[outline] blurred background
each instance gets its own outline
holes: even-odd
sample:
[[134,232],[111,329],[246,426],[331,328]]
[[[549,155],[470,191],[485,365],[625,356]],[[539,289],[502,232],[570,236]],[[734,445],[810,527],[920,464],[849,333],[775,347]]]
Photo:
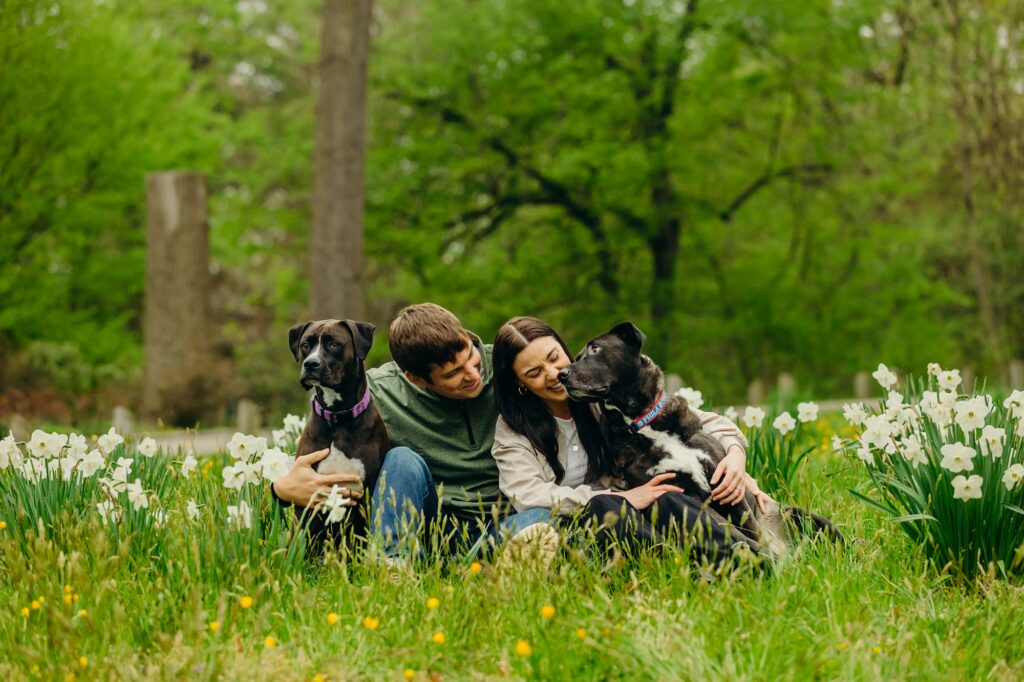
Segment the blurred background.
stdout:
[[[174,170],[201,173],[206,266],[196,302],[208,318],[199,375],[153,413],[168,425],[231,423],[239,399],[252,400],[269,420],[304,407],[286,329],[314,316],[362,316],[379,326],[371,364],[387,361],[386,326],[400,307],[427,299],[448,307],[488,343],[503,320],[522,313],[541,317],[560,330],[572,349],[624,318],[648,332],[648,354],[716,404],[739,403],[775,391],[781,374],[800,396],[851,397],[856,374],[882,363],[920,375],[931,360],[1004,385],[1020,381],[1024,344],[1024,135],[1023,2],[937,0],[665,0],[375,0],[363,23],[325,32],[325,23],[354,22],[353,13],[330,15],[338,0],[0,0],[0,425],[17,415],[60,424],[107,420],[115,404],[145,412],[147,343],[190,344],[190,334],[147,328],[147,275],[181,287],[185,267],[151,252],[155,194],[150,174]],[[331,189],[317,197],[317,160],[364,147],[364,186],[343,184],[365,211],[343,227],[363,235],[331,258],[359,262],[344,309],[327,315],[314,290],[314,213],[331,213]],[[326,94],[348,96],[365,92],[365,125],[340,150],[317,132]],[[363,83],[324,90],[331,64],[360,50],[368,65]]]

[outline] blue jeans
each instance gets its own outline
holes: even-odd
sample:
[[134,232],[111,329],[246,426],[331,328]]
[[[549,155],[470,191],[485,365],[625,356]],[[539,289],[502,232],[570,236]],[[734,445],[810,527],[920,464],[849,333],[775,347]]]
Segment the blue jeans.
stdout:
[[506,515],[495,522],[482,517],[477,523],[461,524],[453,517],[440,509],[435,485],[428,467],[420,455],[406,447],[395,447],[387,452],[371,498],[371,510],[373,521],[373,532],[387,556],[398,556],[419,553],[420,538],[424,530],[437,531],[443,539],[442,548],[453,554],[464,551],[472,555],[479,553],[491,538],[496,543],[504,535],[510,536],[531,525],[553,521],[550,509],[534,508]]

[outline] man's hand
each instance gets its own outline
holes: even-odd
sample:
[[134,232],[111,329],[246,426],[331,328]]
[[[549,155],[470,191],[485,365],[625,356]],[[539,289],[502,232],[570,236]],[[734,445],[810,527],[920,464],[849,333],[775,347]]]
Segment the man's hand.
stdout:
[[649,507],[661,495],[668,492],[684,492],[683,488],[668,484],[662,484],[662,481],[676,476],[676,472],[667,472],[656,476],[646,483],[633,489],[612,493],[624,497],[636,510],[643,510]]
[[714,472],[710,482],[712,486],[718,485],[712,491],[712,499],[724,504],[735,505],[742,500],[746,491],[747,478],[745,470],[745,462],[746,456],[742,447],[735,445],[730,446],[725,456]]
[[322,499],[321,492],[325,495],[330,492],[333,485],[342,485],[342,494],[350,499],[348,506],[356,506],[361,495],[361,488],[345,491],[344,484],[361,483],[360,477],[355,474],[319,474],[312,466],[329,455],[331,449],[325,449],[296,458],[290,470],[271,485],[277,496],[286,502],[299,506],[317,506]]

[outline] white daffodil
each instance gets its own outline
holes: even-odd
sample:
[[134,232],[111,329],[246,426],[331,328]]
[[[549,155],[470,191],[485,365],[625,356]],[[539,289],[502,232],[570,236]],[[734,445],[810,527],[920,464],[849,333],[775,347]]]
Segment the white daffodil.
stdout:
[[273,448],[267,450],[261,461],[262,469],[262,476],[273,483],[290,469],[295,459],[277,448]]
[[868,415],[861,403],[855,403],[851,404],[844,404],[843,407],[844,416],[848,423],[854,426],[861,426],[864,422]]
[[236,432],[227,446],[230,454],[233,459],[247,462],[251,462],[260,457],[265,451],[267,447],[267,443],[266,438],[243,434]]
[[132,504],[134,509],[137,510],[144,508],[148,508],[149,504],[149,500],[141,484],[140,479],[136,478],[134,482],[126,485],[126,490],[129,502]]
[[986,400],[986,396],[977,396],[957,403],[955,413],[955,421],[965,433],[969,433],[984,426],[985,420],[991,408],[989,404]]
[[797,417],[801,423],[807,423],[815,421],[818,417],[819,411],[819,406],[813,402],[802,402],[798,404],[798,415]]
[[1005,429],[996,427],[991,425],[985,425],[979,440],[980,450],[983,455],[988,455],[994,458],[999,458],[1003,453],[1005,438]]
[[92,477],[99,469],[104,467],[106,462],[101,451],[97,449],[94,449],[81,459],[79,465],[79,471],[86,477]]
[[162,509],[158,509],[153,512],[153,527],[158,529],[164,527],[166,523],[168,516],[166,511]]
[[1020,437],[1024,438],[1024,417],[1018,421],[1015,431],[1015,434]]
[[105,455],[109,456],[113,451],[113,450],[124,442],[124,438],[120,435],[116,433],[115,429],[112,425],[107,433],[100,436],[97,443],[99,448]]
[[973,470],[973,458],[977,455],[974,449],[960,443],[952,443],[942,446],[941,451],[943,457],[940,464],[943,468],[954,473]]
[[749,428],[759,428],[762,426],[765,416],[764,410],[759,407],[749,406],[744,410],[743,420],[745,425]]
[[152,458],[157,453],[157,444],[155,440],[149,437],[145,437],[139,444],[137,448],[139,453],[148,458]]
[[1016,388],[1004,401],[1003,405],[1015,419],[1020,419],[1024,418],[1024,392]]
[[195,501],[190,499],[187,503],[186,508],[186,513],[187,517],[191,520],[197,520],[200,516],[200,511],[198,506]]
[[[240,490],[245,483],[246,470],[236,465],[227,465],[222,471],[223,483],[224,487],[236,490]],[[239,463],[244,465],[244,462]]]
[[784,436],[796,428],[796,421],[788,411],[777,416],[773,423],[773,427],[778,430],[780,434]]
[[703,397],[701,391],[688,387],[683,387],[676,391],[676,395],[683,398],[689,406],[695,409],[699,409],[703,403]]
[[286,431],[282,429],[283,430],[272,430],[272,440],[276,448],[287,448],[290,444],[291,439]]
[[959,370],[957,368],[952,370],[945,370],[938,373],[937,378],[938,384],[941,390],[946,391],[955,392],[962,381]]
[[905,459],[913,464],[915,468],[919,464],[928,464],[928,459],[920,440],[916,435],[910,435],[902,439],[901,443],[902,447],[901,453]]
[[127,479],[130,473],[129,468],[118,466],[113,469],[102,481],[106,486],[111,495],[115,496],[127,489]]
[[833,435],[831,440],[832,450],[835,451],[842,451],[846,448],[841,438],[837,435]]
[[927,368],[927,373],[929,376],[936,377],[942,372],[942,369],[938,363],[928,363]]
[[22,476],[27,480],[31,482],[37,482],[48,478],[48,471],[47,460],[33,457],[24,460],[21,467]]
[[922,408],[932,422],[941,429],[952,424],[954,411],[952,406],[941,403],[937,403],[933,407],[927,408]]
[[893,434],[893,426],[884,415],[873,415],[866,418],[864,422],[864,430],[860,437],[861,441],[868,445],[883,448],[890,442]]
[[237,505],[230,505],[227,507],[229,527],[237,530],[248,529],[252,529],[252,518],[251,509],[247,502],[243,500]]
[[85,457],[88,451],[88,445],[87,440],[84,435],[72,433],[68,438],[68,448],[65,456],[71,457],[76,461],[80,460]]
[[20,467],[23,460],[23,456],[12,433],[0,440],[0,469],[5,469],[11,466]]
[[184,477],[188,477],[198,468],[198,462],[191,450],[186,456],[181,465],[181,475]]
[[856,450],[857,457],[865,463],[869,465],[874,465],[874,457],[871,449],[868,445],[861,444]]
[[1022,480],[1024,480],[1024,465],[1017,463],[1008,467],[1003,476],[1002,481],[1007,490],[1012,491],[1019,486]]
[[67,481],[71,481],[76,467],[80,460],[70,456],[65,456],[58,460],[60,468],[62,480]]
[[348,513],[349,508],[345,505],[349,501],[347,497],[341,495],[339,486],[334,484],[327,498],[323,501],[321,510],[327,514],[326,523],[336,523],[342,521]]
[[122,513],[122,511],[113,501],[108,500],[96,504],[98,513],[104,522],[109,523],[116,523],[120,521]]
[[919,405],[922,410],[926,411],[930,410],[939,405],[938,394],[937,392],[927,390],[922,393]]
[[736,422],[739,416],[737,411],[734,407],[730,406],[724,410],[723,415],[725,418],[734,423]]
[[953,498],[965,501],[972,499],[980,499],[982,496],[982,490],[983,478],[979,475],[973,475],[966,477],[962,475],[958,475],[951,480],[954,491]]
[[239,462],[236,466],[240,471],[245,484],[250,485],[259,485],[262,476],[263,468],[262,461],[256,461],[248,463]]
[[288,414],[283,421],[284,430],[289,433],[293,437],[298,437],[304,430],[306,423],[306,418]]
[[36,429],[27,443],[27,448],[30,455],[36,458],[44,459],[50,456],[49,450],[50,444],[49,434],[43,430]]
[[903,404],[904,398],[903,394],[896,391],[889,391],[886,401],[886,408],[895,412],[897,412]]
[[876,371],[872,373],[872,377],[886,390],[891,389],[897,382],[897,376],[884,364],[880,363]]

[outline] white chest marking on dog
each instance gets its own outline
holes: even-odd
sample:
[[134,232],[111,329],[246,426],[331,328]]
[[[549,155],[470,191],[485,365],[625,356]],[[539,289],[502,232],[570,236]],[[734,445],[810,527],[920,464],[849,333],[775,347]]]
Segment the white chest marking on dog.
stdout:
[[652,477],[661,473],[670,472],[679,472],[689,474],[698,486],[706,492],[710,492],[710,488],[702,462],[713,464],[712,458],[704,451],[686,446],[678,436],[651,428],[646,428],[637,433],[646,438],[668,455],[655,466],[648,469],[646,473]]
[[328,407],[343,399],[342,394],[330,388],[320,385],[320,388],[323,393],[324,403]]
[[348,458],[343,451],[339,449],[332,442],[330,454],[324,459],[320,461],[317,470],[319,474],[337,474],[341,473],[352,474],[356,474],[363,480],[365,480],[365,465],[361,460]]

